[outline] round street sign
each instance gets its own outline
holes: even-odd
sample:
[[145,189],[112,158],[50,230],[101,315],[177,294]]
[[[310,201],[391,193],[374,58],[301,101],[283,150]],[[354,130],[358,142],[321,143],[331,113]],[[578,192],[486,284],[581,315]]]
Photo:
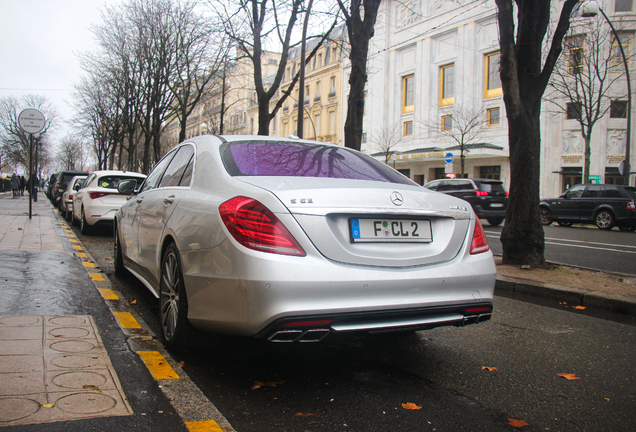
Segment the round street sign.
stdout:
[[31,134],[38,133],[44,128],[45,118],[43,114],[39,111],[35,109],[25,109],[19,114],[18,121],[20,127],[26,132]]
[[444,159],[446,163],[452,163],[454,160],[454,155],[451,153],[449,152],[445,154],[445,158]]

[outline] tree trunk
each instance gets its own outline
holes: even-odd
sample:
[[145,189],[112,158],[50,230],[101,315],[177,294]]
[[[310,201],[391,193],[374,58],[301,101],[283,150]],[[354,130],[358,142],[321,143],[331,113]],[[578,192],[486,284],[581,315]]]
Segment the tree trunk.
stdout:
[[[345,147],[360,150],[362,141],[365,91],[365,87],[367,80],[367,61],[369,42],[374,34],[374,27],[381,0],[351,0],[350,13],[348,14],[343,4],[339,2],[342,11],[346,17],[350,48],[351,71],[349,80],[350,88],[347,105],[347,116],[344,127],[344,141]],[[361,11],[361,2],[365,10]]]
[[540,266],[545,264],[544,255],[544,234],[539,215],[539,191],[540,155],[540,104],[534,104],[539,106],[526,115],[512,116],[508,114],[510,157],[511,174],[509,199],[505,225],[502,230],[501,239],[503,250],[503,263],[513,265],[527,265]]

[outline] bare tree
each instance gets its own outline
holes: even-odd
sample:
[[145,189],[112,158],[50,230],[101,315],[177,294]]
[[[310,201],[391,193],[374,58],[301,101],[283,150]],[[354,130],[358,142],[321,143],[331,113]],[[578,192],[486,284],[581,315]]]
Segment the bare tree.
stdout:
[[381,0],[349,0],[349,9],[342,0],[337,0],[341,10],[345,17],[348,32],[350,47],[351,72],[349,79],[350,89],[348,99],[347,116],[344,129],[345,147],[360,150],[362,141],[365,87],[368,78],[367,73],[367,62],[369,42],[374,34],[374,28]]
[[428,123],[424,122],[424,125],[435,135],[443,137],[457,146],[460,152],[460,171],[461,177],[465,177],[465,158],[472,144],[477,143],[481,138],[483,133],[487,126],[486,112],[483,108],[469,107],[460,107],[455,105],[444,109],[444,114],[439,121]]
[[563,44],[567,55],[561,56],[556,64],[550,83],[551,95],[546,99],[556,106],[561,113],[566,113],[567,117],[578,122],[584,142],[584,159],[583,182],[588,184],[590,175],[591,137],[595,124],[610,111],[612,101],[627,97],[626,91],[613,83],[625,78],[622,59],[614,48],[615,40],[612,32],[598,20],[586,20],[584,28],[579,26],[570,31]]
[[510,194],[505,225],[502,230],[501,238],[504,264],[541,266],[545,264],[544,250],[545,246],[544,234],[539,215],[540,139],[540,119],[542,98],[557,60],[562,50],[562,42],[569,28],[571,12],[579,0],[565,0],[562,5],[560,15],[552,36],[547,55],[543,55],[543,49],[552,10],[552,2],[548,0],[495,0],[498,8],[498,20],[500,36],[500,73],[508,123],[511,177]]
[[60,169],[65,170],[84,170],[87,159],[87,152],[85,149],[85,143],[76,137],[67,135],[59,142],[56,154],[56,160]]
[[385,163],[388,163],[393,153],[393,149],[398,145],[399,145],[403,138],[401,124],[397,124],[392,127],[382,127],[376,135],[372,136],[371,140],[375,148],[376,148],[384,154]]
[[[291,43],[297,20],[305,12],[303,8],[305,0],[231,0],[229,5],[219,2],[212,3],[213,8],[223,23],[226,33],[230,37],[241,54],[247,57],[253,64],[255,89],[258,105],[258,135],[269,135],[269,129],[271,121],[289,96],[300,77],[300,68],[296,73],[287,89],[281,93],[276,103],[270,108],[270,102],[276,94],[284,77],[290,50],[301,42]],[[278,45],[282,52],[276,73],[272,80],[267,80],[263,73],[262,60],[265,49],[267,43],[272,43]],[[303,67],[308,64],[336,24],[338,20],[337,14],[330,29],[319,36],[308,36],[307,40],[321,38],[319,42],[306,58],[300,61]],[[317,20],[323,22],[321,14],[316,13]]]

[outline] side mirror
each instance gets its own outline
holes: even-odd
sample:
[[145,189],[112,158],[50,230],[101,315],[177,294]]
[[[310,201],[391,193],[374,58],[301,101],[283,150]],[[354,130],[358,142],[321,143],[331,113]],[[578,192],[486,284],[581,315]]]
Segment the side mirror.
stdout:
[[118,192],[124,195],[131,195],[135,193],[136,191],[137,181],[135,180],[124,180],[119,183],[117,187]]

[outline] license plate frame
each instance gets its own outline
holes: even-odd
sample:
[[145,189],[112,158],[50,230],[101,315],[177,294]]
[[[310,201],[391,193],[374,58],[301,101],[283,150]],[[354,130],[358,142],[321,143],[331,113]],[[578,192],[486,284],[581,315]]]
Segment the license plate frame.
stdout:
[[401,219],[379,218],[349,218],[349,225],[351,242],[358,243],[428,243],[433,241],[431,221],[427,219]]

